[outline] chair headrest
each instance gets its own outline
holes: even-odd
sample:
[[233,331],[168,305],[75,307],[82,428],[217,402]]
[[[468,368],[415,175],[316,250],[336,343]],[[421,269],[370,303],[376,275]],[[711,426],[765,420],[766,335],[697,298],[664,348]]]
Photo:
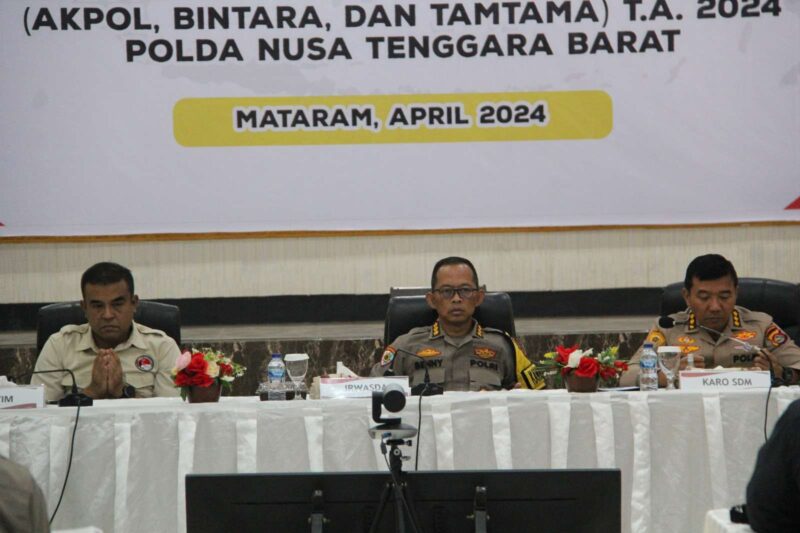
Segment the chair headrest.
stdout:
[[[79,302],[67,302],[47,305],[39,309],[37,317],[37,354],[41,350],[47,340],[52,334],[57,332],[65,325],[86,323],[86,318]],[[180,310],[177,306],[153,301],[140,300],[134,317],[135,321],[148,327],[161,330],[171,337],[180,345],[181,340],[180,325]]]
[[[384,342],[386,346],[398,337],[416,327],[427,326],[433,324],[437,317],[436,312],[428,306],[424,295],[413,295],[409,296],[390,296],[386,317],[384,335]],[[487,292],[483,302],[475,311],[475,318],[482,326],[502,330],[516,337],[512,305],[510,297],[506,292]]]
[[[800,323],[800,285],[763,278],[740,278],[737,293],[737,304],[754,311],[759,311],[771,315],[776,324],[787,331],[791,335]],[[686,305],[681,293],[683,282],[676,282],[664,288],[661,305],[661,315],[668,315],[685,309]]]

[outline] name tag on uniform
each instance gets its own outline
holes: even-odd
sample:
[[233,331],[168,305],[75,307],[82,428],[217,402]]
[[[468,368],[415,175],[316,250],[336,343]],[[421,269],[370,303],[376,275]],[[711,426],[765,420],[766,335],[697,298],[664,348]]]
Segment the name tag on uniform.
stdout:
[[408,376],[393,376],[389,377],[359,378],[359,377],[338,378],[314,378],[315,381],[319,379],[319,395],[320,399],[344,398],[367,398],[371,397],[373,391],[382,391],[389,383],[399,384],[403,389],[405,396],[410,395],[409,381]]
[[728,369],[705,369],[685,370],[680,372],[680,390],[735,390],[765,388],[769,388],[771,383],[770,373],[767,371]]
[[8,386],[0,387],[0,409],[25,408],[43,408],[45,404],[44,399],[44,389],[43,385],[22,385],[18,386]]

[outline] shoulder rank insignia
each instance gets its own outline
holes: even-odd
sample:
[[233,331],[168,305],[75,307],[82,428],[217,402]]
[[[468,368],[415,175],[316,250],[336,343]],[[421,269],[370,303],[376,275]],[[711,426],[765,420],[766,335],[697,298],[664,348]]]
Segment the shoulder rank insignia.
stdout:
[[481,325],[480,324],[476,324],[475,335],[478,337],[483,338],[484,336],[483,329]]
[[738,332],[731,336],[733,337],[740,340],[749,340],[755,338],[757,334],[753,331],[744,330],[739,332]]
[[474,347],[474,354],[479,357],[483,359],[494,359],[496,356],[496,351],[490,348],[486,347]]
[[656,329],[651,330],[647,337],[647,342],[650,342],[657,346],[660,346],[666,344],[666,339],[663,333]]
[[693,310],[690,310],[687,323],[687,326],[689,330],[695,330],[697,327],[696,316]]
[[135,363],[135,367],[139,370],[143,372],[149,372],[153,369],[155,365],[155,361],[153,357],[149,355],[145,354],[136,358]]
[[682,344],[695,344],[696,342],[697,341],[693,338],[688,336],[682,336],[678,338],[678,342]]
[[391,364],[394,358],[396,353],[396,349],[390,345],[384,352],[381,358],[381,366],[387,366]]
[[435,349],[431,348],[424,348],[417,351],[416,355],[424,358],[435,357],[441,355],[441,352]]
[[686,354],[688,354],[699,350],[700,348],[701,347],[690,345],[680,345],[681,353]]
[[441,335],[441,329],[438,320],[432,325],[431,330],[431,338],[433,338],[437,337]]
[[775,347],[781,346],[783,344],[788,340],[788,337],[784,331],[774,323],[769,326],[765,332],[765,336],[768,341]]

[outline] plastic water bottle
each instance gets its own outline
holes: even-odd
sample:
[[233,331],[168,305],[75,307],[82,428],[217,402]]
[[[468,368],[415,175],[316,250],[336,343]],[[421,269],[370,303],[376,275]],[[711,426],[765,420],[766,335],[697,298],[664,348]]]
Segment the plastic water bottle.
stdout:
[[645,343],[640,360],[639,387],[641,391],[654,391],[658,390],[658,369],[657,367],[658,361],[656,352],[652,343]]
[[285,366],[280,353],[273,353],[271,360],[267,367],[268,377],[268,400],[286,400],[285,375]]

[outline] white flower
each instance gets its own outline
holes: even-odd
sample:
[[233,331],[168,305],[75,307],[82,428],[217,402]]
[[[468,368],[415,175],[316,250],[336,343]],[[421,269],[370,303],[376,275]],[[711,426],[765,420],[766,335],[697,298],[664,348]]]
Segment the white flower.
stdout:
[[228,376],[223,376],[220,378],[222,381],[229,382],[233,382],[235,378],[233,377],[235,376],[226,375]]
[[217,378],[219,375],[219,367],[217,363],[213,361],[207,361],[207,375],[212,378]]
[[573,351],[569,356],[568,362],[566,366],[572,368],[578,368],[581,358],[591,356],[593,350],[591,348],[585,351],[579,350]]

